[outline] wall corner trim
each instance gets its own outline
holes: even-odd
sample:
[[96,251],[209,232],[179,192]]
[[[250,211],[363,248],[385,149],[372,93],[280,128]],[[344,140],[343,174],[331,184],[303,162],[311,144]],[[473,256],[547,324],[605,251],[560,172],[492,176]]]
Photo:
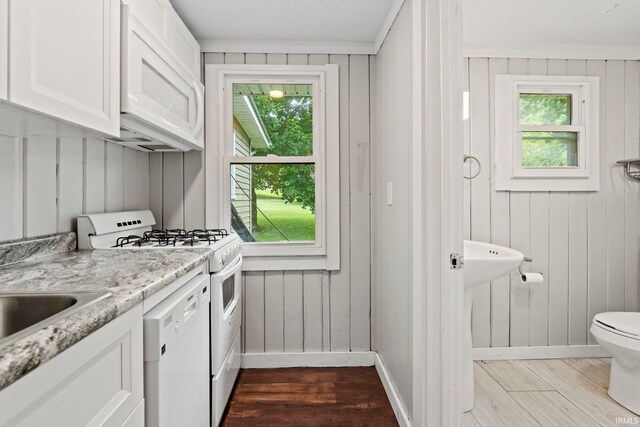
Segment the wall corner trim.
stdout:
[[405,0],[395,0],[391,5],[373,44],[373,53],[377,54],[385,40],[393,24],[403,5]]
[[248,369],[280,368],[303,367],[353,367],[374,366],[375,362],[374,358],[377,353],[369,351],[363,351],[361,352],[302,352],[280,353],[246,353],[242,354],[241,369]]
[[625,45],[621,46],[599,45],[564,44],[521,44],[506,43],[500,44],[476,42],[463,42],[463,57],[512,58],[558,59],[599,60],[640,60],[640,45]]
[[263,54],[266,52],[273,54],[362,54],[376,54],[375,45],[371,42],[347,42],[325,41],[298,41],[276,40],[211,40],[201,39],[197,41],[200,43],[202,53],[254,53]]
[[409,417],[395,388],[387,370],[381,358],[378,353],[375,353],[375,367],[381,380],[386,393],[398,422],[401,427],[411,427],[411,423]]
[[566,346],[541,346],[519,347],[507,347],[473,348],[473,360],[479,360],[538,359],[577,358],[589,358],[610,357],[612,356],[599,345],[570,345]]

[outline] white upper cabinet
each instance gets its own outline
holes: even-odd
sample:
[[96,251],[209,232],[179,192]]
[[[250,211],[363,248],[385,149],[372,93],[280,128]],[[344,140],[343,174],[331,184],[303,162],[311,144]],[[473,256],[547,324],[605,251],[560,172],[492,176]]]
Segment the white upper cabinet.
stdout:
[[131,13],[137,17],[145,28],[162,44],[169,50],[174,58],[195,78],[200,80],[200,46],[173,8],[168,0],[124,0],[124,4],[131,8]]
[[119,135],[120,111],[120,0],[0,0],[0,97],[14,104],[90,129],[115,136]]
[[122,17],[122,41],[121,110],[123,114],[121,120],[122,127],[148,133],[153,132],[157,135],[170,136],[174,145],[180,144],[181,149],[202,149],[204,145],[204,87],[201,82],[200,71],[200,46],[187,29],[167,0],[127,0],[123,2]]
[[0,100],[7,100],[8,80],[8,0],[0,0]]

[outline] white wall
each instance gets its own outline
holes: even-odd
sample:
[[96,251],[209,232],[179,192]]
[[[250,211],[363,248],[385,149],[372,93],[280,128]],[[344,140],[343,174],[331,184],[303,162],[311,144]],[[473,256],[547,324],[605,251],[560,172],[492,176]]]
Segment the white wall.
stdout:
[[[249,353],[275,352],[358,351],[371,350],[370,314],[371,310],[370,281],[369,124],[369,101],[370,57],[365,55],[249,54],[239,53],[205,54],[205,63],[250,64],[299,64],[322,65],[329,63],[340,64],[340,162],[341,270],[329,273],[324,271],[274,271],[245,273],[245,318],[243,322],[244,350]],[[205,184],[202,152],[151,154],[151,208],[155,216],[164,227],[201,228],[205,223]]]
[[42,137],[20,138],[0,136],[0,241],[75,230],[75,220],[78,214],[135,209],[147,209],[149,205],[149,155],[135,150],[101,140],[76,137]]
[[[412,253],[411,249],[414,236],[411,229],[411,176],[412,112],[411,3],[406,1],[377,56],[375,64],[374,97],[375,112],[372,124],[374,138],[372,153],[372,267],[375,308],[374,331],[375,341],[374,348],[379,354],[388,371],[392,381],[408,414],[412,414]],[[392,206],[387,205],[387,185],[392,182]]]
[[[477,157],[482,164],[482,173],[477,179],[465,182],[465,225],[467,238],[514,247],[535,260],[528,268],[532,271],[541,271],[545,277],[544,284],[527,286],[520,283],[516,274],[476,288],[473,303],[473,341],[475,347],[573,345],[596,344],[588,331],[593,315],[605,311],[638,311],[638,248],[640,209],[639,204],[640,184],[625,178],[622,169],[614,164],[617,160],[639,157],[640,101],[640,65],[638,61],[626,61],[471,58],[465,61],[466,83],[470,92],[471,116],[468,124],[465,151]],[[536,192],[512,193],[495,191],[492,173],[495,129],[494,100],[494,76],[507,73],[512,74],[587,75],[600,76],[600,192]]]

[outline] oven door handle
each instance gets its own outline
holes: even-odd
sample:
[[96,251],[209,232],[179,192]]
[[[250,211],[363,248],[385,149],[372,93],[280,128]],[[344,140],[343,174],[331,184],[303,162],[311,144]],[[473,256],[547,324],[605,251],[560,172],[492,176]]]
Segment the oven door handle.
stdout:
[[242,255],[238,255],[233,263],[228,265],[220,271],[211,273],[213,275],[217,277],[221,277],[230,276],[234,274],[240,268],[242,260]]

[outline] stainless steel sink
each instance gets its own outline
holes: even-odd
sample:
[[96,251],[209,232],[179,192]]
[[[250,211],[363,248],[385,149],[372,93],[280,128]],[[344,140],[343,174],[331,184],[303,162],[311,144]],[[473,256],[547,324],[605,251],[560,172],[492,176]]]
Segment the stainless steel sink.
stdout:
[[19,293],[0,293],[0,347],[10,344],[75,312],[110,295],[110,292],[41,292]]

